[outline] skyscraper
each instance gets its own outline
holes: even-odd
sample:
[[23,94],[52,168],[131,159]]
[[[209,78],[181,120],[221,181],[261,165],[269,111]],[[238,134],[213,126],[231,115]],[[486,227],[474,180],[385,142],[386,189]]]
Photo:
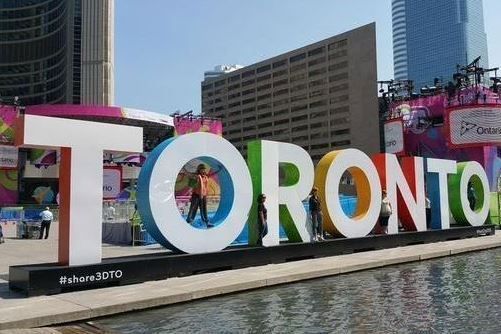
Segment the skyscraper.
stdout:
[[0,5],[0,98],[8,103],[18,96],[22,105],[64,103],[107,105],[113,104],[114,94],[113,65],[113,42],[114,0],[1,0]]
[[393,45],[394,53],[394,71],[395,79],[400,80],[407,79],[414,80],[414,85],[417,90],[426,85],[433,85],[434,79],[438,78],[444,83],[451,80],[458,64],[465,65],[472,62],[476,57],[481,56],[480,66],[488,67],[487,41],[484,26],[482,0],[392,0]]

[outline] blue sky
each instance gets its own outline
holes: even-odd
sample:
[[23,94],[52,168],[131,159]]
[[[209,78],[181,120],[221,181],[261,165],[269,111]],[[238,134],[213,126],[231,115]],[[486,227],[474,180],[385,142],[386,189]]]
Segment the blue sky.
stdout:
[[[393,67],[391,25],[391,0],[249,0],[245,1],[219,0],[117,0],[115,4],[115,65],[116,105],[130,107],[169,114],[177,110],[185,111],[189,110],[200,111],[200,83],[203,78],[203,72],[219,64],[237,64],[248,65],[374,21],[377,28],[378,80],[393,78]],[[484,0],[484,10],[489,49],[489,60],[491,67],[501,66],[501,48],[499,28],[497,21],[501,12],[501,0]]]

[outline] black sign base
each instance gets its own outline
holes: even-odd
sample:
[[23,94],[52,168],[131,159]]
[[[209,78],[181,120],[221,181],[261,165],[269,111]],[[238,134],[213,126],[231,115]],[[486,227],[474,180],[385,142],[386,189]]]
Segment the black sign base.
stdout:
[[46,264],[13,266],[9,267],[9,289],[20,291],[29,296],[52,294],[78,290],[83,290],[111,286],[130,284],[163,279],[170,277],[191,275],[201,273],[233,269],[299,260],[331,256],[371,250],[391,248],[402,246],[490,235],[495,233],[495,226],[481,226],[479,227],[456,227],[446,230],[433,230],[421,232],[403,232],[392,235],[381,235],[347,239],[343,238],[333,239],[315,243],[287,243],[272,247],[233,247],[219,252],[200,254],[174,254],[169,252],[105,259],[98,264],[79,266],[61,266],[57,264]]

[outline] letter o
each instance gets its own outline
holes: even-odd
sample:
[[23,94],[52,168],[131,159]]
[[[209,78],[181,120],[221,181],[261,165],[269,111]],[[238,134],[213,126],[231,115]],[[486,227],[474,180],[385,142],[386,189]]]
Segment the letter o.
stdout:
[[[331,223],[334,231],[348,238],[366,236],[374,227],[379,217],[381,201],[381,185],[376,168],[370,158],[358,149],[346,149],[328,153],[322,158],[317,166],[315,178],[315,185],[320,189],[320,193],[323,198],[323,203],[328,212],[327,223]],[[348,217],[341,206],[339,195],[339,183],[345,171],[349,171],[354,178],[358,197],[357,209],[354,217]]]
[[[238,236],[244,228],[252,204],[253,194],[251,179],[246,163],[236,148],[223,138],[213,134],[199,132],[168,139],[156,147],[151,153],[141,170],[138,182],[138,207],[143,221],[147,230],[154,239],[167,248],[189,253],[201,253],[219,251],[230,245]],[[221,203],[212,221],[218,225],[210,229],[199,229],[189,225],[178,210],[175,197],[175,185],[177,176],[185,164],[196,157],[208,162],[218,161],[223,167],[218,174],[221,188]]]

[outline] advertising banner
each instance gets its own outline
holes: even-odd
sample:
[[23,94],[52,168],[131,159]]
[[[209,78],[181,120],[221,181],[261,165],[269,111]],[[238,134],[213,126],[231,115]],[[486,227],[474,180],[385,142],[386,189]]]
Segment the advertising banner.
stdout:
[[450,147],[468,147],[488,145],[496,146],[501,144],[501,107],[497,106],[487,106],[477,107],[461,107],[448,109],[446,113],[446,123],[448,130],[448,143]]
[[14,130],[14,124],[17,116],[17,112],[15,107],[9,106],[0,106],[0,144],[13,144],[14,140],[15,131]]
[[103,178],[103,199],[114,199],[118,197],[121,191],[122,179],[122,167],[104,167]]
[[386,153],[398,154],[404,152],[404,139],[403,124],[401,119],[397,119],[385,123],[384,126],[385,150]]
[[189,133],[196,132],[207,132],[222,136],[222,122],[218,120],[207,119],[201,118],[193,118],[185,117],[187,118],[176,117],[175,119],[174,117],[175,135],[177,136]]
[[10,146],[0,145],[0,168],[17,168],[18,160],[18,148],[14,146]]
[[37,149],[30,149],[29,159],[32,165],[39,167],[45,166],[49,166],[57,164],[57,151],[53,150]]

